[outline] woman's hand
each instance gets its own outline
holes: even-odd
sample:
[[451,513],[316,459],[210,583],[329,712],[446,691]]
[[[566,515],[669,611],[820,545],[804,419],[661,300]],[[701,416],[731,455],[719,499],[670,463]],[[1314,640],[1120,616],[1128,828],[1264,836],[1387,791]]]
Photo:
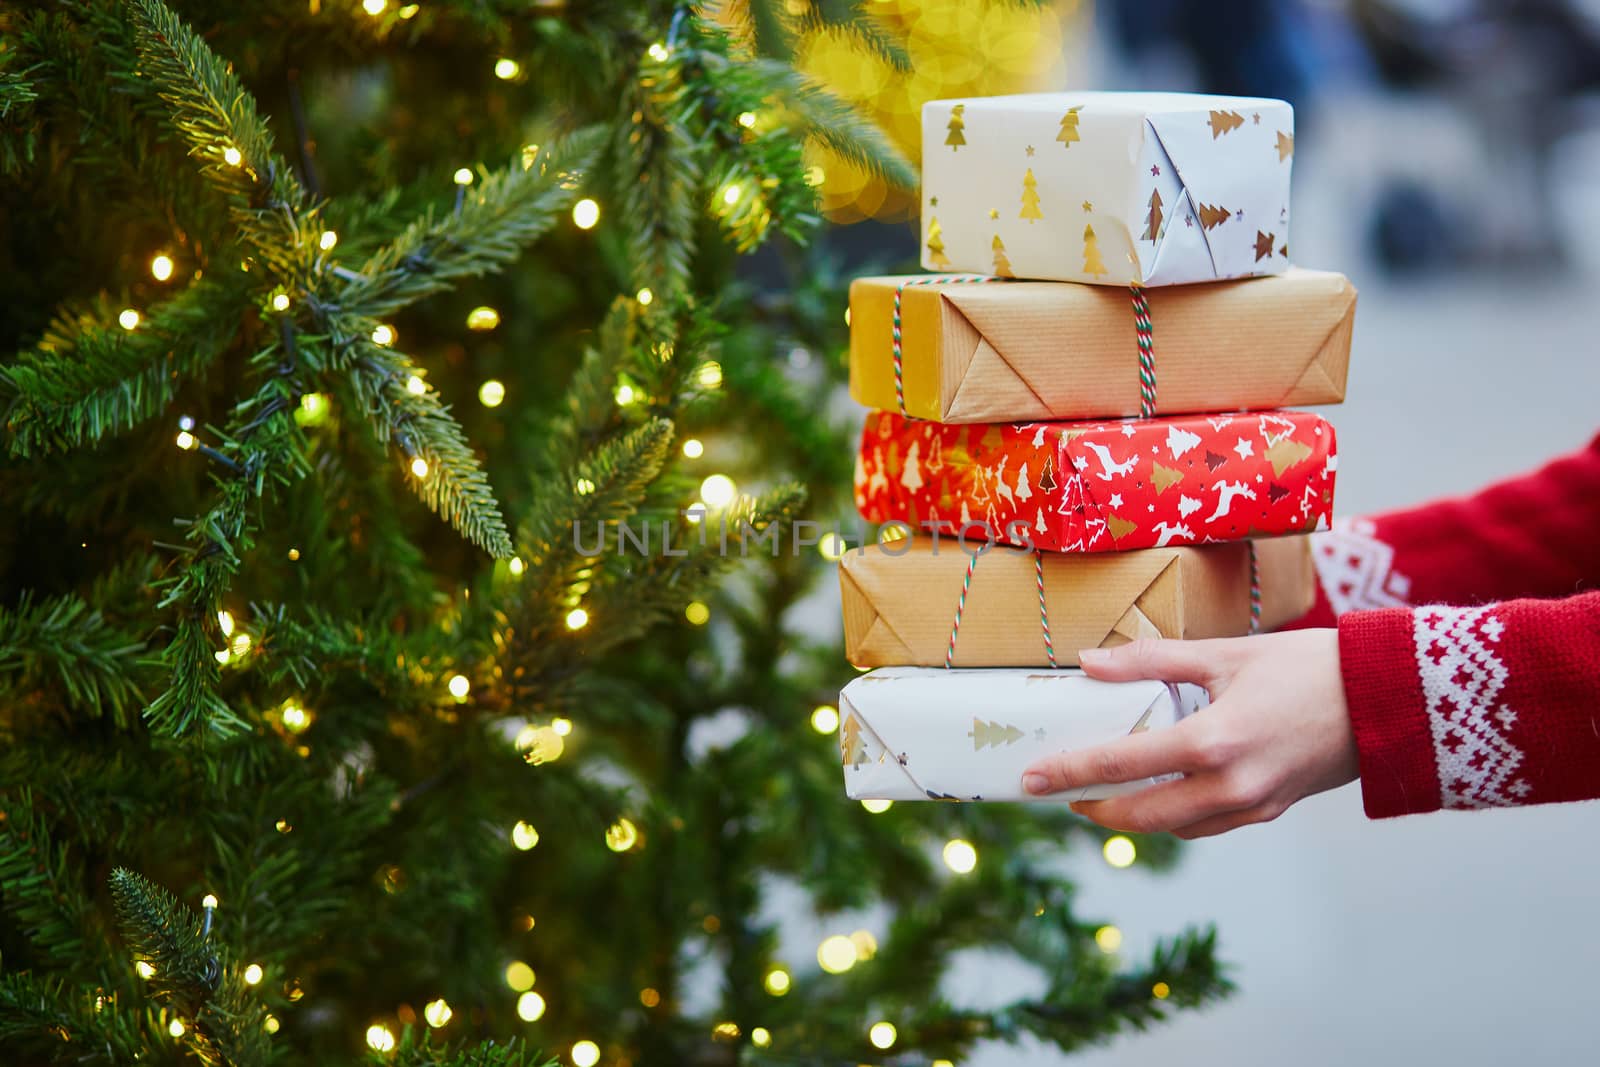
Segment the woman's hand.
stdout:
[[1326,629],[1209,641],[1156,640],[1079,653],[1082,667],[1089,676],[1108,681],[1147,679],[1200,684],[1212,695],[1212,705],[1169,729],[1136,734],[1091,748],[1059,754],[1029,766],[1022,783],[1029,793],[1043,795],[1095,784],[1124,782],[1181,772],[1185,777],[1114,798],[1073,804],[1074,810],[1109,828],[1140,833],[1170,831],[1185,839],[1208,836],[1253,823],[1271,821],[1301,798],[1345,784],[1358,775],[1357,752],[1344,695],[1336,630]]

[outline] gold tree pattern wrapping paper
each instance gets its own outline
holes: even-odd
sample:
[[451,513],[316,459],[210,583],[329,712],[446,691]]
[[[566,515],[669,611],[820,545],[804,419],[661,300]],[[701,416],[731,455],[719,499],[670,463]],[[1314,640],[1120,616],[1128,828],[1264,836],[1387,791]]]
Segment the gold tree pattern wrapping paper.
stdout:
[[[840,744],[847,796],[855,799],[986,801],[1040,800],[1022,792],[1020,777],[1029,764],[1044,756],[1103,743],[1134,732],[1169,728],[1207,704],[1207,695],[1201,687],[1150,681],[1110,683],[1093,680],[1076,670],[1053,671],[985,669],[883,668],[854,679],[840,694]],[[1051,802],[1101,799],[1152,785],[1148,780],[1070,790],[1047,799]]]
[[1073,92],[931,101],[923,107],[923,266],[927,269],[1000,274],[999,263],[1018,278],[1158,286],[1281,273],[1288,268],[1290,175],[1293,151],[1293,110],[1284,100],[1173,93],[1109,93]]

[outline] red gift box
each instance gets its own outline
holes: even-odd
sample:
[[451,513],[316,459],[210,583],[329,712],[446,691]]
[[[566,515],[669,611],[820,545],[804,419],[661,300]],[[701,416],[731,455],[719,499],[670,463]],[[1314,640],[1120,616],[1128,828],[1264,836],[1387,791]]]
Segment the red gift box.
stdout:
[[1326,530],[1331,517],[1337,458],[1334,428],[1319,416],[1294,410],[1237,414],[1109,421],[944,425],[877,411],[868,416],[855,473],[855,502],[867,521],[908,523],[914,527],[1070,552],[1116,551]]

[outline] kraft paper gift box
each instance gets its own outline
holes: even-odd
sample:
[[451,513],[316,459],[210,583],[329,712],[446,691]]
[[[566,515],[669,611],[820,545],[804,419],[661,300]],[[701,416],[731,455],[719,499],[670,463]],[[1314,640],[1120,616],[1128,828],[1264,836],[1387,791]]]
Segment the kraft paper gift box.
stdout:
[[[1024,769],[1042,757],[1100,744],[1138,731],[1168,729],[1207,704],[1207,692],[1196,686],[1150,681],[1111,683],[1091,679],[1076,670],[1047,671],[884,668],[855,679],[840,692],[840,742],[847,796],[853,799],[991,801],[1038,801],[1021,790]],[[1058,802],[1101,799],[1147,787],[1154,779],[1126,783],[1085,787],[1046,798]]]
[[862,516],[873,523],[904,522],[915,528],[973,531],[998,539],[1061,552],[1102,552],[1267,537],[1327,529],[1331,518],[1337,461],[1333,426],[1309,412],[1285,411],[1090,422],[942,425],[878,411],[868,415],[855,470],[855,500]]
[[932,101],[923,106],[922,265],[930,271],[966,271],[1010,277],[1123,285],[1158,286],[1280,273],[1288,268],[1290,175],[1294,143],[1293,110],[1283,100],[1170,93],[1075,92]]
[[[1116,288],[1065,283],[938,281],[929,276],[862,277],[851,284],[850,388],[852,397],[862,405],[945,423],[1007,422],[1128,416],[1141,414],[1139,351],[1130,294]],[[1344,398],[1357,291],[1341,274],[1297,269],[1276,277],[1150,290],[1144,294],[1153,328],[1156,414],[1256,410],[1340,402]],[[895,306],[900,304],[900,387],[895,368]]]
[[[1209,638],[1242,636],[1250,632],[1251,545],[1241,542],[1195,547],[1087,554],[1040,553],[1037,570],[1033,552],[970,541],[965,551],[954,537],[918,537],[850,550],[839,561],[846,656],[856,667],[944,666],[963,585],[967,588],[951,662],[957,667],[1049,667],[1050,661],[1043,633],[1046,620],[1058,666],[1075,666],[1080,648],[1110,647],[1141,638]],[[1314,604],[1315,580],[1308,538],[1294,537],[1256,541],[1262,628],[1271,629],[1304,615]],[[981,549],[969,584],[964,581],[973,550]],[[1041,573],[1047,610],[1041,619],[1038,586]]]

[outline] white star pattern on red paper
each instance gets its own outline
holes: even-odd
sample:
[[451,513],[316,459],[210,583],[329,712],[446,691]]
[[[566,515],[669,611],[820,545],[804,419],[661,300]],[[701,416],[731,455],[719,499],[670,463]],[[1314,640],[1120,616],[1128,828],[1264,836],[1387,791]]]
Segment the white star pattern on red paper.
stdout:
[[1233,450],[1238,454],[1241,459],[1245,459],[1253,456],[1253,446],[1252,442],[1245,438],[1238,438]]

